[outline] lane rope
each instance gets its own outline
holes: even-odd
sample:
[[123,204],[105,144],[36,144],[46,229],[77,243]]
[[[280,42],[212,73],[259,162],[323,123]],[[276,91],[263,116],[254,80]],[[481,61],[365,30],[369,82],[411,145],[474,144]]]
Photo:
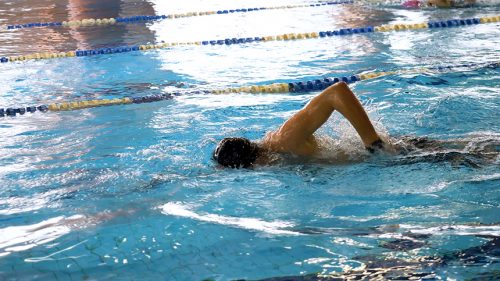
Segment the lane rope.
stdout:
[[261,7],[255,8],[250,8],[228,9],[212,11],[204,11],[183,13],[164,15],[139,15],[127,17],[109,18],[89,18],[80,20],[56,22],[36,22],[20,24],[11,24],[2,26],[0,29],[11,30],[41,27],[72,27],[113,25],[119,23],[124,24],[153,22],[156,21],[168,19],[185,18],[198,16],[231,14],[236,13],[244,13],[265,10],[285,9],[302,8],[326,6],[330,5],[351,4],[355,1],[349,0],[338,0],[340,1],[320,2],[308,4]]
[[109,99],[103,99],[87,100],[52,103],[48,105],[30,106],[14,108],[0,108],[0,117],[23,115],[27,113],[54,111],[52,112],[77,110],[105,106],[133,104],[148,103],[172,99],[176,96],[182,95],[203,94],[249,93],[300,93],[323,90],[336,83],[340,82],[344,82],[349,84],[357,82],[391,75],[402,74],[414,74],[432,72],[432,71],[443,72],[456,71],[464,68],[468,71],[479,68],[492,68],[497,69],[500,65],[500,61],[485,63],[477,63],[431,67],[427,67],[389,71],[375,71],[367,72],[355,75],[339,77],[330,77],[319,79],[295,82],[283,83],[276,83],[264,85],[256,85],[207,91],[196,91],[155,94],[138,97],[128,97]]
[[292,33],[273,36],[257,37],[231,38],[212,40],[188,42],[179,42],[113,47],[107,47],[94,49],[59,52],[52,53],[48,52],[25,55],[5,57],[0,57],[0,63],[12,62],[30,60],[36,60],[71,57],[79,57],[109,54],[124,53],[136,51],[144,51],[156,49],[163,49],[178,46],[192,45],[203,46],[226,46],[238,44],[247,44],[257,42],[284,41],[322,38],[335,36],[356,35],[378,32],[384,32],[429,29],[448,28],[500,22],[500,15],[486,17],[461,19],[454,19],[439,21],[433,21],[420,23],[406,24],[402,23],[398,24],[375,26],[375,27],[370,26],[357,28],[344,28],[336,30],[305,33]]

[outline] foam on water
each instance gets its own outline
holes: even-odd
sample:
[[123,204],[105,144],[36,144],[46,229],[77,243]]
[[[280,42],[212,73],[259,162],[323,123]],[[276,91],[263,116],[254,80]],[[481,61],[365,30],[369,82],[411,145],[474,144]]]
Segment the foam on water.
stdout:
[[214,214],[198,214],[190,210],[187,206],[177,203],[170,202],[158,207],[162,212],[163,214],[193,219],[201,221],[224,225],[245,229],[258,231],[274,235],[301,235],[301,233],[292,231],[286,229],[294,226],[291,222],[279,221],[268,222],[255,218],[242,218],[225,216]]

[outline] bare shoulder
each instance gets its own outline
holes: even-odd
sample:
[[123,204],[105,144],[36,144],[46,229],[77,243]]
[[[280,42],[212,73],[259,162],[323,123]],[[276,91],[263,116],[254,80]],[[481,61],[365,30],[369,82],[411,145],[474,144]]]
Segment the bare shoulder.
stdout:
[[317,153],[319,149],[318,141],[314,135],[309,136],[306,141],[299,144],[295,142],[291,141],[286,137],[283,136],[281,130],[273,131],[267,133],[262,140],[261,144],[263,148],[267,150],[272,152],[283,153],[289,153],[294,154],[300,156],[311,156]]
[[272,151],[278,151],[279,148],[281,143],[281,139],[278,131],[270,131],[266,133],[261,142],[262,147],[267,150]]

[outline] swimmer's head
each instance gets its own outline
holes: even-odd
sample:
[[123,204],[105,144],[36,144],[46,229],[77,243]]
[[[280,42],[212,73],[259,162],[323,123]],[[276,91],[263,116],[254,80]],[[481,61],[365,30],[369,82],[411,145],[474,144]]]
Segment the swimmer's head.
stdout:
[[213,157],[218,163],[225,167],[238,168],[242,167],[245,168],[251,167],[257,158],[259,151],[257,144],[251,142],[245,138],[225,138],[220,141],[216,148],[214,152]]

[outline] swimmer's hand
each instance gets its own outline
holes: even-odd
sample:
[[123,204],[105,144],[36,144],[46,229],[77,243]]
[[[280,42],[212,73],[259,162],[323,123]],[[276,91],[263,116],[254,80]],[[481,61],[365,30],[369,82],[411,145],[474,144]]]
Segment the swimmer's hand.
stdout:
[[375,153],[375,152],[384,148],[385,144],[381,139],[379,139],[375,141],[370,145],[365,148],[371,153]]
[[375,141],[370,145],[366,147],[366,150],[372,154],[382,152],[388,154],[397,154],[397,148],[390,143],[390,142],[382,140],[383,139],[379,139]]

